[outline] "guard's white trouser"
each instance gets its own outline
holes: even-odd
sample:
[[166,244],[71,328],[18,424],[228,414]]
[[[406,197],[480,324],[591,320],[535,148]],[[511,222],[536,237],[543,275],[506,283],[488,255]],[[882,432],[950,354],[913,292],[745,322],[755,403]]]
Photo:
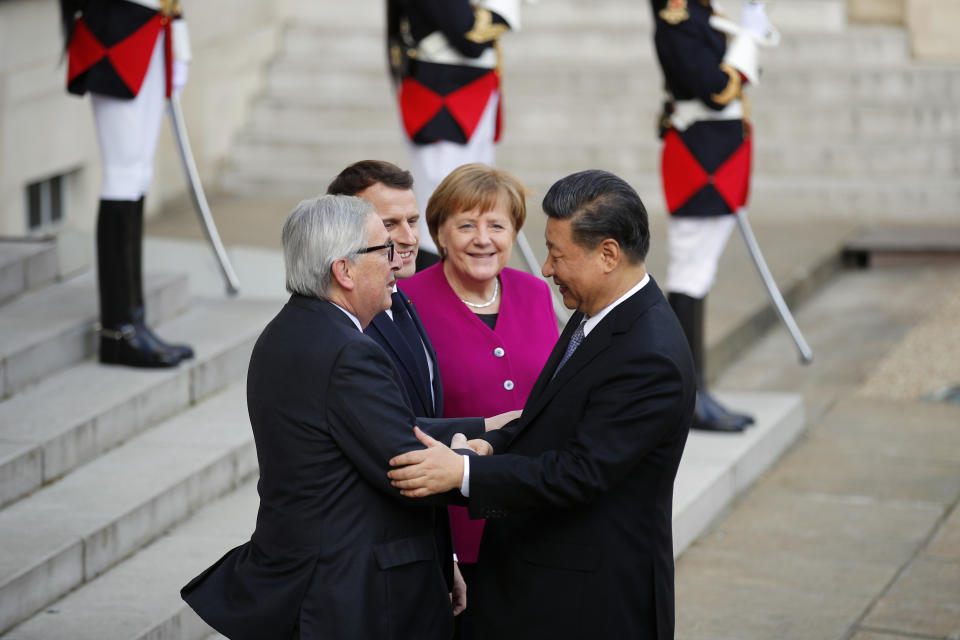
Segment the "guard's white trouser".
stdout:
[[147,73],[139,93],[132,99],[120,99],[92,92],[91,97],[101,153],[103,173],[100,198],[110,200],[138,200],[148,191],[153,175],[153,161],[166,100],[166,82],[164,52],[165,33],[161,32],[154,49]]
[[474,133],[466,145],[448,141],[439,141],[425,145],[418,145],[407,140],[410,153],[410,170],[414,178],[414,194],[419,208],[422,213],[418,225],[420,249],[440,254],[429,233],[425,213],[428,201],[434,190],[451,171],[464,164],[478,162],[493,166],[495,159],[495,146],[496,120],[499,92],[493,91]]
[[668,253],[669,259],[666,278],[666,291],[684,294],[694,298],[703,298],[709,292],[716,278],[718,263],[736,221],[734,215],[723,215],[708,217],[672,217],[669,222],[668,233]]

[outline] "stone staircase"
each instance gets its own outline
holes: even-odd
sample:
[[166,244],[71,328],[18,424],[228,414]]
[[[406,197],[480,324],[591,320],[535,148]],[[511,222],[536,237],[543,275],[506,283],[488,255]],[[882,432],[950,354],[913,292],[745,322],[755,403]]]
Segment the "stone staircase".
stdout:
[[[140,573],[134,582],[87,607],[82,616],[58,615],[56,600],[101,575],[115,575],[111,568],[158,539],[197,510],[256,475],[257,463],[246,412],[242,382],[254,340],[277,308],[276,301],[190,299],[186,275],[150,275],[145,282],[147,311],[162,335],[193,344],[197,359],[172,370],[149,371],[99,365],[95,360],[96,286],[91,272],[58,281],[55,246],[42,242],[0,242],[0,370],[3,380],[0,413],[0,630],[12,638],[144,637],[145,629],[132,630],[117,621],[148,609],[147,622],[157,613],[144,603],[159,588],[165,606],[178,600],[176,589],[161,585],[163,572],[186,560],[180,552]],[[38,621],[13,631],[9,629],[36,615]],[[121,594],[140,603],[123,606]]]
[[[750,89],[756,135],[755,174],[751,200],[754,215],[896,220],[908,210],[911,220],[955,220],[960,196],[960,66],[912,62],[903,30],[891,27],[856,27],[817,17],[842,13],[843,1],[782,0],[769,13],[784,35],[780,47],[762,52],[764,72],[760,86]],[[587,167],[602,167],[619,174],[636,186],[654,215],[664,212],[658,177],[659,145],[653,130],[661,98],[661,79],[652,48],[649,4],[616,0],[599,6],[579,0],[559,0],[524,5],[522,31],[504,37],[504,101],[506,128],[497,154],[497,164],[515,172],[539,194],[560,176]],[[384,64],[381,2],[358,0],[350,13],[327,12],[328,3],[293,0],[294,14],[281,49],[268,71],[266,87],[221,179],[221,188],[230,193],[312,194],[348,163],[367,156],[407,164],[407,157]]]

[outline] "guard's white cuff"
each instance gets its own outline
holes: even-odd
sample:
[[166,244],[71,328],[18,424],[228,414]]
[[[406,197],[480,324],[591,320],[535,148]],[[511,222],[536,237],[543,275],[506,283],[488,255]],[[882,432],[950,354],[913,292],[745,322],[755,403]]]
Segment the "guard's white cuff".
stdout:
[[464,497],[469,497],[469,477],[470,471],[469,456],[463,455],[464,462],[463,475],[460,490]]
[[192,54],[188,30],[186,21],[182,19],[177,19],[172,21],[171,29],[172,39],[173,59],[178,62],[182,62],[189,63],[192,59]]
[[516,32],[520,30],[520,4],[519,0],[480,0],[475,5],[479,7],[484,8],[496,13],[505,20],[511,30]]
[[728,45],[723,61],[741,73],[753,85],[759,85],[759,66],[757,42],[752,34],[746,32],[734,36]]

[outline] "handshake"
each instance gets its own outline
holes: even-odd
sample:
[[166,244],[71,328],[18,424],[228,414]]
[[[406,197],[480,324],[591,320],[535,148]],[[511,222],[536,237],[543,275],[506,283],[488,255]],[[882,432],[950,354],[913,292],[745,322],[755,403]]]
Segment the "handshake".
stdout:
[[[398,488],[404,497],[424,497],[462,488],[465,462],[464,456],[473,454],[481,456],[493,455],[493,446],[488,442],[481,439],[468,440],[464,434],[458,433],[453,436],[449,447],[414,426],[415,436],[426,448],[395,456],[388,463],[395,468],[387,473],[392,485]],[[508,422],[519,417],[521,412],[517,410],[501,414],[485,421],[485,427],[487,431],[498,429]]]

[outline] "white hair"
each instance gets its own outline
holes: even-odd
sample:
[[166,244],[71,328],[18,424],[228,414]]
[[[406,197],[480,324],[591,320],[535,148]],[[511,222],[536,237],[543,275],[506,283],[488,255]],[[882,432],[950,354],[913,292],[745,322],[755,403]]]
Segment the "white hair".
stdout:
[[312,297],[328,298],[333,277],[332,266],[336,260],[351,257],[367,244],[366,224],[370,215],[375,215],[375,208],[370,202],[353,196],[335,195],[324,195],[300,202],[289,215],[283,227],[282,240],[286,274],[286,289],[290,292]]

